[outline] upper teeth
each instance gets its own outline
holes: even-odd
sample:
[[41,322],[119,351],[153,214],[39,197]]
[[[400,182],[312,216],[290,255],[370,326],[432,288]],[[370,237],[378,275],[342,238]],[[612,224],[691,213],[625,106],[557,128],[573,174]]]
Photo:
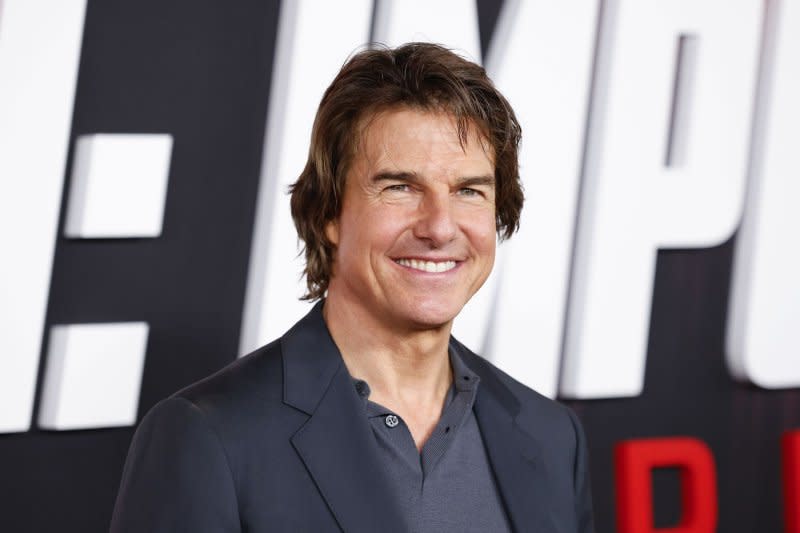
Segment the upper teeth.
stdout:
[[418,270],[435,273],[438,272],[444,272],[455,268],[456,262],[451,260],[438,262],[412,259],[399,259],[395,260],[398,264]]

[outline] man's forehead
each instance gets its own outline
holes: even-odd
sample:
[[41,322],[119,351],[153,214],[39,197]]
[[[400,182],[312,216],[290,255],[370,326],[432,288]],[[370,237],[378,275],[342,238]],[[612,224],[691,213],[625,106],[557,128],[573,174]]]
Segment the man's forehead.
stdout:
[[474,120],[467,118],[461,121],[453,114],[445,111],[421,109],[405,106],[401,106],[371,112],[361,120],[357,132],[352,155],[364,157],[373,162],[380,159],[390,159],[395,156],[399,144],[411,143],[415,140],[424,140],[424,144],[418,144],[414,147],[420,152],[415,155],[423,156],[434,150],[444,150],[465,155],[470,148],[479,147],[492,166],[494,165],[494,151],[482,129]]

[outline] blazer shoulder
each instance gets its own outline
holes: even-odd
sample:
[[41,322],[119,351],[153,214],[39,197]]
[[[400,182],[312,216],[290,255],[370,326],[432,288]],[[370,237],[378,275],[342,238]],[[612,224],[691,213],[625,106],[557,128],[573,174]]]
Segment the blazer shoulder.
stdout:
[[265,408],[282,404],[283,394],[283,368],[280,338],[229,364],[213,374],[174,393],[171,397],[184,399],[194,405],[211,418],[221,417],[226,418],[239,416],[243,413],[253,412],[254,406]]
[[[174,414],[174,418],[191,415],[217,437],[228,459],[235,479],[246,479],[248,470],[265,457],[283,457],[290,438],[307,420],[307,415],[284,403],[283,359],[279,339],[235,361],[214,374],[177,392],[151,410],[163,418],[165,404],[180,408]],[[164,431],[171,433],[166,425]]]

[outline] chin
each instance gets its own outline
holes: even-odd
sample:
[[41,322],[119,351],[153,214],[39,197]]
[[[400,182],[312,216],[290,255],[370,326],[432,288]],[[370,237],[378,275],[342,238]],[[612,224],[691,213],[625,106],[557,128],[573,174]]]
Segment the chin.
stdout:
[[443,305],[439,302],[433,305],[426,305],[426,303],[421,303],[410,306],[405,314],[407,321],[412,324],[418,329],[434,329],[443,327],[449,325],[454,319],[460,311],[463,305]]

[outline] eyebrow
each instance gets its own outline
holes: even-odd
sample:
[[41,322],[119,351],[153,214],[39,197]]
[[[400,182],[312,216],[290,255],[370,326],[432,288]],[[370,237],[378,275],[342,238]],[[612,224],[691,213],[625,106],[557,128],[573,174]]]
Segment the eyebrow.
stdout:
[[495,177],[490,175],[485,175],[481,176],[467,177],[459,178],[456,183],[460,187],[485,186],[493,188],[495,187]]
[[[378,173],[371,178],[372,183],[377,183],[383,181],[396,181],[412,183],[419,183],[421,180],[418,174],[411,172],[393,172],[387,171]],[[483,175],[479,176],[461,177],[456,180],[456,187],[487,186],[493,188],[495,187],[495,177],[491,175]]]
[[415,183],[420,181],[419,177],[416,173],[410,172],[397,172],[386,171],[378,173],[371,178],[372,183],[377,183],[383,181],[397,181]]

